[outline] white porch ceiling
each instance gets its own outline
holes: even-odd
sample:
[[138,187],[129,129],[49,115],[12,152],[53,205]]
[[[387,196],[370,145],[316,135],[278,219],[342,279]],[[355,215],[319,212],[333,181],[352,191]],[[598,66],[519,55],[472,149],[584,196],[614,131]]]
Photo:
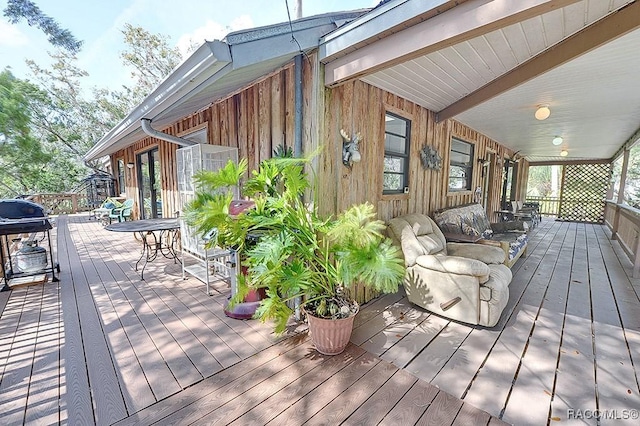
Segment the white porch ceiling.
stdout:
[[[457,120],[507,146],[531,161],[563,161],[575,159],[609,159],[640,127],[640,34],[640,30],[635,30],[490,98],[453,116]],[[486,85],[496,81],[535,56],[561,46],[557,44],[634,1],[630,0],[582,0],[569,5],[390,67],[362,77],[368,83],[406,98],[436,112],[442,111]],[[536,106],[548,104],[552,114],[545,122],[534,119]],[[565,140],[561,146],[551,145],[551,139],[559,135]],[[560,149],[567,149],[568,157],[559,157]]]

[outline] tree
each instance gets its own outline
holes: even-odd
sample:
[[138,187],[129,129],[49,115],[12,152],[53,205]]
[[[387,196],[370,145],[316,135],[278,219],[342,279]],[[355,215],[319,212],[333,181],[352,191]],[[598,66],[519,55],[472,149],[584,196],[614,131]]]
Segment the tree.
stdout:
[[36,81],[46,92],[48,96],[34,103],[34,119],[33,126],[42,139],[59,146],[61,152],[66,152],[81,164],[83,156],[99,138],[126,115],[126,105],[118,105],[112,101],[111,92],[105,90],[93,92],[98,96],[99,100],[85,98],[81,85],[81,80],[89,74],[75,65],[77,59],[74,54],[64,51],[60,51],[49,55],[54,59],[54,63],[46,68],[42,68],[32,61],[27,62]]
[[0,176],[0,195],[13,197],[19,194],[28,193],[37,188],[44,187],[40,185],[43,171],[51,161],[53,156],[44,150],[38,139],[34,136],[31,128],[32,116],[32,99],[44,96],[43,92],[33,84],[16,78],[7,70],[0,72],[0,168],[2,172]]
[[79,52],[83,43],[82,41],[78,41],[69,30],[61,28],[54,19],[44,14],[32,1],[26,0],[8,0],[7,6],[4,10],[4,15],[10,23],[15,24],[25,19],[30,26],[35,26],[42,30],[48,36],[48,40],[52,45],[63,48],[73,53]]
[[33,61],[26,61],[33,75],[33,82],[18,80],[7,70],[2,73],[2,94],[0,114],[3,123],[0,132],[0,165],[3,169],[0,178],[0,196],[14,196],[18,194],[42,192],[65,192],[73,189],[91,168],[101,168],[98,161],[84,165],[83,156],[98,140],[127,115],[181,60],[178,50],[170,48],[165,36],[151,34],[143,29],[127,25],[123,31],[128,48],[122,55],[124,64],[133,68],[132,74],[136,79],[133,89],[124,85],[119,91],[96,87],[88,97],[81,87],[81,82],[89,74],[77,66],[77,58],[73,52],[61,50],[49,54],[54,61],[51,66],[41,67]]
[[[623,201],[632,207],[640,209],[640,144],[636,144],[630,149],[627,173],[625,182],[624,197]],[[613,164],[613,173],[614,199],[617,198],[621,176],[623,157],[621,156]]]
[[167,36],[159,34],[153,34],[140,27],[135,27],[126,23],[122,32],[128,49],[120,54],[124,65],[132,68],[131,76],[135,79],[133,89],[123,88],[131,94],[130,98],[134,101],[132,108],[136,105],[158,85],[182,60],[179,49],[170,47]]
[[527,192],[527,196],[536,196],[547,197],[551,195],[553,191],[552,190],[551,166],[531,166],[529,169]]

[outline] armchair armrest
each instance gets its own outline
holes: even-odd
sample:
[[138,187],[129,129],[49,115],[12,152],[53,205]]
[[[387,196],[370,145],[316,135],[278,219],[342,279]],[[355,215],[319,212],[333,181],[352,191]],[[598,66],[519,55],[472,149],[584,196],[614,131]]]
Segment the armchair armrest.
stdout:
[[478,277],[488,277],[491,269],[484,263],[478,260],[454,256],[445,256],[423,255],[416,258],[416,264],[423,268],[439,272],[473,276]]
[[457,243],[447,243],[447,250],[449,255],[473,259],[480,261],[487,264],[500,264],[504,262],[505,258],[505,253],[503,249],[498,246],[487,245],[483,244]]

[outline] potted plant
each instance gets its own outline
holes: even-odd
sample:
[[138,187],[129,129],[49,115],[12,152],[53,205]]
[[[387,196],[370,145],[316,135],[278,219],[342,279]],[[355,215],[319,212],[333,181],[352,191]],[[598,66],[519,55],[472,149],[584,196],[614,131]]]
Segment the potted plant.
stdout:
[[[376,218],[373,206],[368,203],[354,205],[336,217],[320,218],[315,203],[304,203],[304,194],[311,187],[305,169],[310,159],[290,158],[272,158],[261,163],[258,170],[253,172],[243,187],[243,193],[255,202],[255,208],[232,218],[228,213],[228,207],[231,202],[229,191],[220,190],[236,184],[246,171],[246,161],[236,165],[230,163],[217,173],[201,172],[195,177],[199,190],[196,198],[187,208],[187,219],[203,233],[217,227],[218,234],[217,245],[237,247],[243,251],[243,264],[248,268],[246,277],[239,277],[238,291],[234,299],[239,302],[250,289],[264,289],[268,297],[262,301],[254,316],[262,321],[275,320],[275,333],[284,332],[292,312],[292,301],[299,300],[308,318],[312,340],[319,352],[331,355],[341,353],[349,342],[354,318],[360,308],[349,296],[349,289],[357,283],[384,293],[395,292],[404,275],[404,265],[399,251],[383,235],[385,224]],[[345,323],[346,330],[339,332],[329,331],[329,337],[321,337],[322,333],[329,323]],[[247,246],[247,236],[255,236],[252,247]]]

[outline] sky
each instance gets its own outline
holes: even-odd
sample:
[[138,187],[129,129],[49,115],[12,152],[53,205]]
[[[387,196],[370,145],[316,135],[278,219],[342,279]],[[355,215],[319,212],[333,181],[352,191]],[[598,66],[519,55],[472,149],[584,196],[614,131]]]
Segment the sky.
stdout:
[[[125,48],[121,31],[126,23],[141,27],[154,34],[160,33],[169,37],[170,43],[184,51],[192,41],[200,44],[205,40],[222,39],[229,32],[287,21],[287,8],[284,0],[108,0],[33,0],[43,13],[55,19],[61,27],[70,30],[77,39],[85,41],[78,57],[78,66],[89,72],[89,78],[82,83],[85,88],[95,87],[116,89],[130,82],[130,71],[123,67],[119,55]],[[52,62],[46,52],[56,49],[48,43],[46,35],[36,28],[28,25],[24,20],[17,24],[9,24],[4,16],[0,16],[0,71],[8,67],[17,78],[30,79],[25,60],[31,59],[44,68]],[[324,13],[374,7],[380,0],[303,0],[302,11],[304,17]],[[292,20],[295,16],[295,0],[288,0]],[[5,9],[7,0],[0,0],[0,11]]]

